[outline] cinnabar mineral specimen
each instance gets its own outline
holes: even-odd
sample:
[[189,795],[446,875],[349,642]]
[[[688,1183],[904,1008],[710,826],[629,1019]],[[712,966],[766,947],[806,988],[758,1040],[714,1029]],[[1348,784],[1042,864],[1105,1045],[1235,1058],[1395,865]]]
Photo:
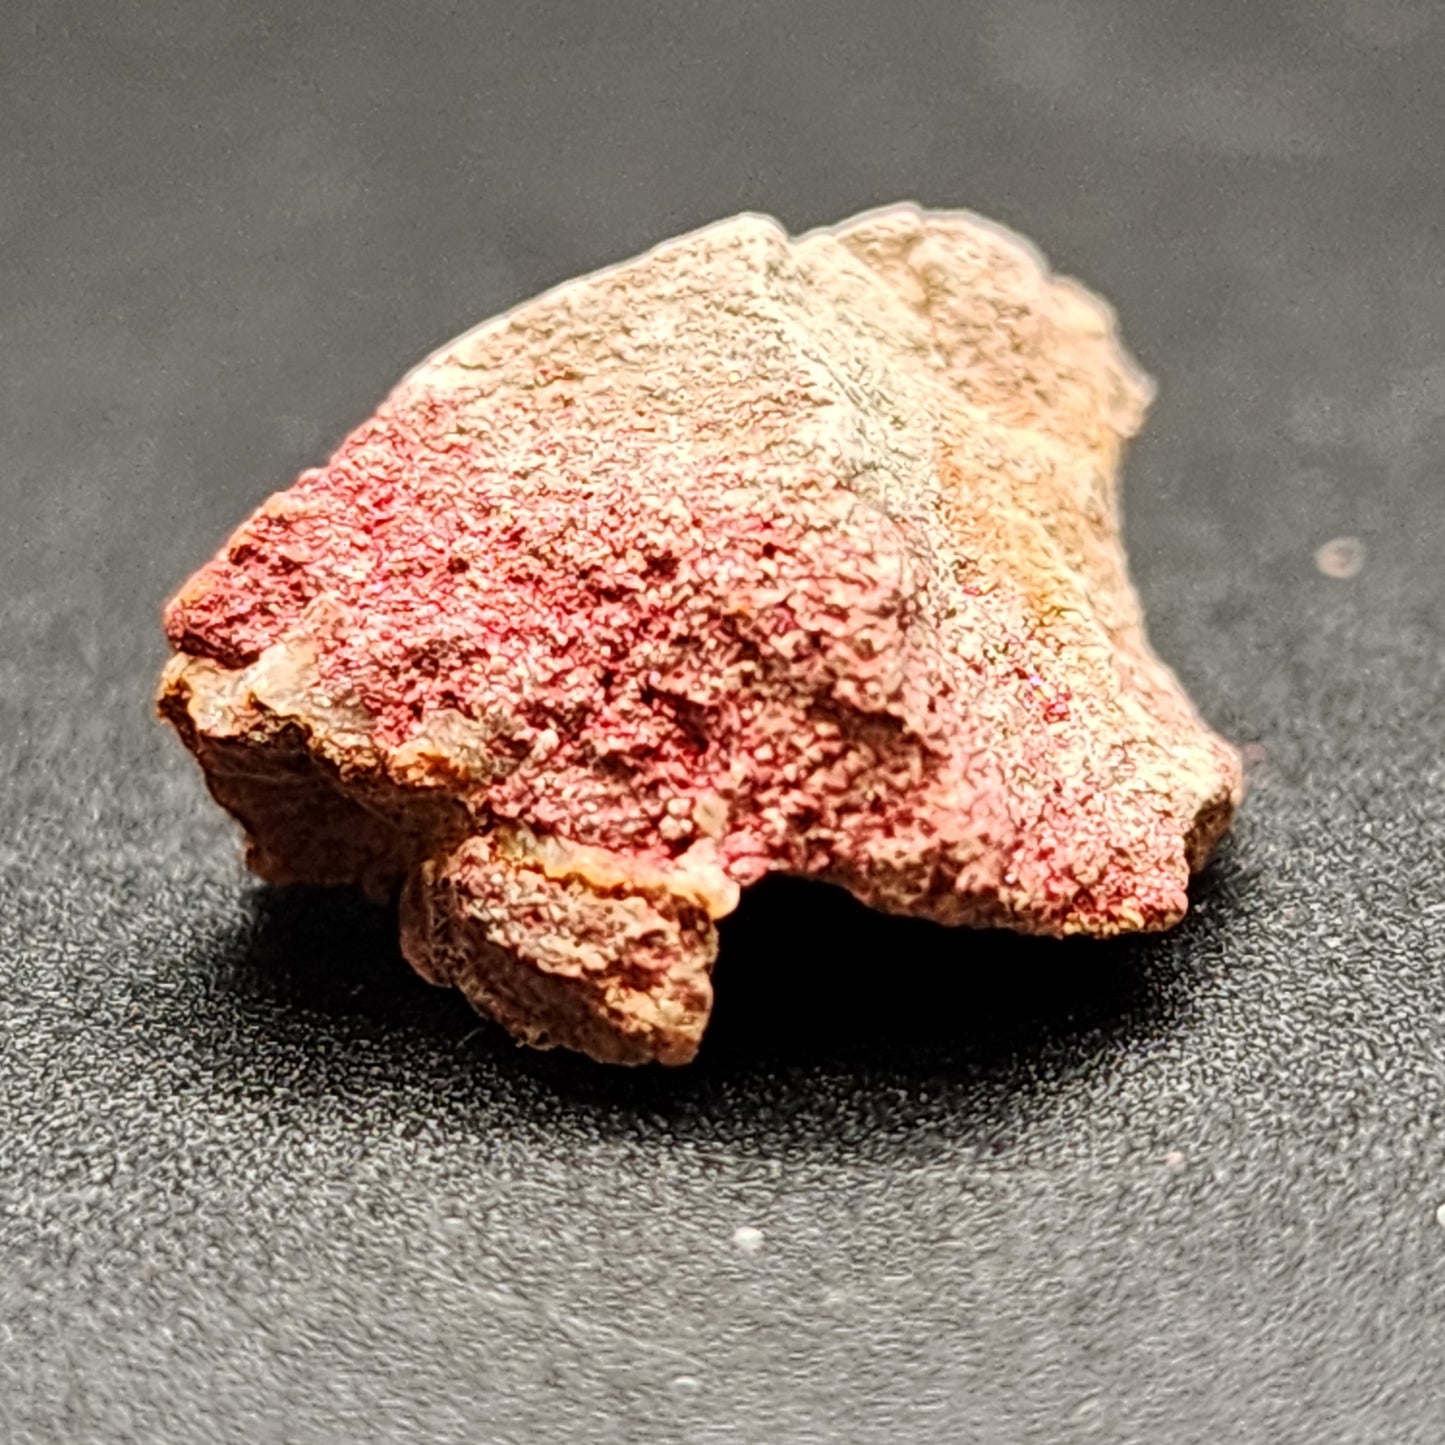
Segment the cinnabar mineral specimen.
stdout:
[[774,870],[833,881],[878,909],[1056,936],[1167,928],[1186,911],[1186,883],[1229,823],[1242,789],[1237,753],[1204,727],[1176,680],[1149,650],[1118,538],[1117,472],[1123,443],[1140,425],[1150,386],[1119,346],[1109,309],[1074,283],[1052,277],[1028,245],[977,218],[897,207],[790,240],[772,219],[744,214],[562,287],[467,333],[411,373],[329,461],[265,503],[170,603],[160,709],[200,761],[215,797],[246,826],[250,867],[268,881],[400,890],[402,946],[408,959],[534,1045],[568,1045],[603,1061],[690,1060],[709,1016],[716,927],[746,886]]

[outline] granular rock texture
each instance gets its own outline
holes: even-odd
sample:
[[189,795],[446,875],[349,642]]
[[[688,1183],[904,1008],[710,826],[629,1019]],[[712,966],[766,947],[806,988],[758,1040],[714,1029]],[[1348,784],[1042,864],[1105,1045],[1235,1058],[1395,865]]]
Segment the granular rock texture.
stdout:
[[579,1048],[601,1060],[685,1062],[695,1052],[710,1009],[716,926],[746,886],[775,870],[833,881],[881,910],[1059,936],[1169,927],[1186,911],[1186,883],[1230,821],[1242,787],[1237,754],[1204,727],[1175,679],[1149,650],[1118,538],[1117,475],[1122,445],[1141,423],[1149,385],[1120,348],[1108,308],[1072,282],[1052,277],[1028,246],[977,218],[898,207],[791,241],[771,219],[742,215],[560,288],[465,334],[412,373],[328,463],[270,499],[168,605],[165,626],[176,653],[164,675],[159,706],[203,765],[213,793],[247,828],[250,864],[264,879],[400,890],[403,950],[421,973],[459,988],[523,1040]]

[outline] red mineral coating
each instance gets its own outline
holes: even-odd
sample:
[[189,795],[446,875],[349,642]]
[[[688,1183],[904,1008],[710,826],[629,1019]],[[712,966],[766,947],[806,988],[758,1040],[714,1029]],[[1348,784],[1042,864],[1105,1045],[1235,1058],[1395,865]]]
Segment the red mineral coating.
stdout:
[[1242,790],[1238,755],[1204,727],[1174,677],[1150,652],[1118,539],[1117,464],[1147,405],[1148,384],[1118,345],[1108,308],[1073,283],[1052,277],[1027,245],[976,218],[897,207],[791,241],[766,217],[740,216],[550,293],[461,337],[409,376],[327,464],[271,498],[169,604],[161,709],[199,758],[215,796],[246,825],[251,867],[273,882],[356,883],[381,896],[402,885],[402,947],[420,972],[454,985],[527,1042],[573,1046],[603,1060],[684,1062],[694,1054],[710,1008],[716,923],[745,887],[774,870],[831,880],[880,909],[1055,935],[1167,928],[1185,913],[1187,880],[1228,824]]

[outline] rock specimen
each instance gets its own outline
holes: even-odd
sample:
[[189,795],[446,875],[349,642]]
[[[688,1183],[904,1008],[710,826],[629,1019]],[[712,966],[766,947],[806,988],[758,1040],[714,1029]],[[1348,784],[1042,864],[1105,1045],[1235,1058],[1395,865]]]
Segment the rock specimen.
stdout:
[[1150,386],[1118,344],[1110,311],[1072,281],[1053,278],[1028,246],[977,218],[898,207],[792,240],[770,219],[744,214],[562,287],[465,334],[410,374],[329,461],[265,503],[169,604],[161,710],[200,761],[215,797],[246,826],[250,867],[273,883],[354,884],[379,897],[399,889],[404,954],[428,979],[453,984],[520,1038],[621,1062],[690,1060],[709,1014],[716,927],[746,886],[775,870],[832,881],[881,910],[1059,936],[1167,928],[1186,911],[1186,883],[1230,821],[1242,787],[1237,754],[1203,726],[1176,680],[1149,650],[1118,538],[1117,473],[1123,441],[1139,427]]

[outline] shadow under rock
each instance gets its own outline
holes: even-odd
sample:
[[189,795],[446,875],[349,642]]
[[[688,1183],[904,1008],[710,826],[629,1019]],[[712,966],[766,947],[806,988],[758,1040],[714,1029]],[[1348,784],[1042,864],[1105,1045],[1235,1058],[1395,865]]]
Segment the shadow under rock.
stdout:
[[[1028,939],[1005,933],[946,928],[875,913],[836,888],[772,878],[746,893],[739,911],[723,923],[715,1014],[698,1061],[682,1070],[606,1068],[568,1053],[519,1049],[494,1025],[475,1016],[456,992],[426,985],[399,957],[395,914],[343,891],[256,889],[248,926],[215,945],[209,982],[248,1018],[263,1052],[267,1035],[283,1029],[289,1041],[323,1047],[344,1074],[348,1055],[385,1053],[392,1078],[426,1076],[460,1107],[468,1097],[507,1097],[513,1114],[554,1117],[563,1105],[591,1129],[607,1134],[664,1132],[763,1148],[832,1148],[870,1132],[880,1099],[888,1099],[886,1128],[970,1133],[980,1140],[998,1139],[1124,1053],[1147,1049],[1173,1033],[1208,975],[1203,943],[1213,923],[1197,911],[1171,934],[1097,942]],[[1229,847],[1194,883],[1196,910],[1215,892],[1231,893],[1235,885]],[[838,1115],[861,1112],[861,1129],[839,1131]]]

